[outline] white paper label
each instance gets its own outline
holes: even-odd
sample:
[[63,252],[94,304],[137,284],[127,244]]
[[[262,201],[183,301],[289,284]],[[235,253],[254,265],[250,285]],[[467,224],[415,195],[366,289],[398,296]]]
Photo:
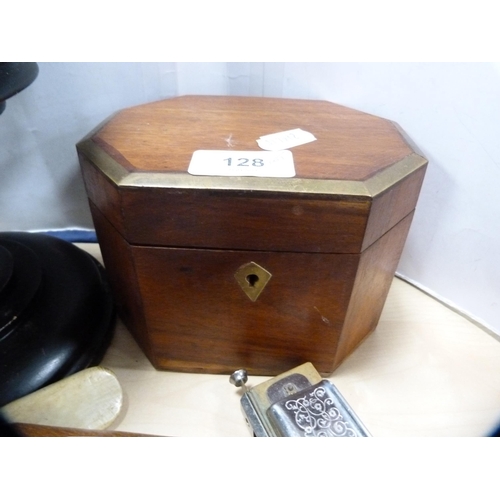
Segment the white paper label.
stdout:
[[257,141],[258,145],[263,149],[269,151],[275,151],[282,150],[308,143],[317,140],[312,133],[299,129],[294,129],[288,131],[280,132],[260,137]]
[[217,150],[198,150],[193,153],[188,172],[193,175],[222,176],[242,176],[265,177],[295,177],[295,171],[292,152],[288,151],[239,151]]

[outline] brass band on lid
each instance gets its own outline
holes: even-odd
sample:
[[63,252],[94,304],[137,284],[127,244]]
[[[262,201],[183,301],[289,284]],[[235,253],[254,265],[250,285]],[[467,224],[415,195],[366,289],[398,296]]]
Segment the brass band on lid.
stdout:
[[427,160],[416,153],[412,153],[401,160],[389,166],[364,181],[323,179],[283,178],[231,177],[205,176],[194,176],[190,174],[181,172],[170,173],[154,172],[130,172],[116,161],[100,147],[90,139],[85,139],[77,145],[77,149],[93,163],[116,185],[120,187],[140,187],[161,188],[223,190],[244,190],[272,192],[374,197],[380,194],[401,180],[427,164]]

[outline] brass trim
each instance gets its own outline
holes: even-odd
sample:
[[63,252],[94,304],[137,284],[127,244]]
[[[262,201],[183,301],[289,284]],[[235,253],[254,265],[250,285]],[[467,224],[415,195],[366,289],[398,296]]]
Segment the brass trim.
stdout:
[[237,282],[240,286],[245,294],[254,302],[255,302],[273,275],[260,265],[252,261],[239,267],[234,276]]
[[85,155],[89,161],[96,165],[112,182],[118,186],[130,175],[130,172],[121,165],[98,146],[90,139],[88,140],[84,140],[77,144],[77,149],[80,153]]
[[427,160],[417,154],[413,153],[389,167],[381,171],[364,182],[365,185],[371,196],[374,197],[380,194],[415,171],[427,164]]
[[323,179],[278,178],[236,177],[195,176],[182,172],[130,172],[122,166],[90,139],[86,139],[77,144],[77,149],[93,163],[115,184],[120,187],[138,187],[212,190],[236,190],[306,194],[356,196],[375,197],[415,171],[427,164],[427,160],[418,154],[413,153],[369,178],[363,181],[354,181]]

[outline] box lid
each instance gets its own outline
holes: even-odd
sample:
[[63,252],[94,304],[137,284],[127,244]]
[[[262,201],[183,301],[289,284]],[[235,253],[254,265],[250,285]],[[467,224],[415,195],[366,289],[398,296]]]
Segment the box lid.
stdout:
[[[130,243],[139,244],[205,248],[356,253],[366,248],[412,211],[416,204],[427,162],[396,124],[388,120],[325,101],[240,97],[184,96],[138,106],[120,111],[93,131],[77,145],[89,198]],[[292,129],[302,129],[314,135],[315,141],[291,148],[296,174],[292,178],[196,176],[187,172],[193,153],[198,150],[262,151],[256,141],[259,137]]]

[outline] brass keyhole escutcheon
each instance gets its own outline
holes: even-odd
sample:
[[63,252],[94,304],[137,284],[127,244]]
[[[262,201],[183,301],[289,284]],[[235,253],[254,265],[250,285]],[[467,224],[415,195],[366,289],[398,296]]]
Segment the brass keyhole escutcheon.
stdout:
[[244,292],[252,301],[256,301],[266,285],[272,277],[271,273],[255,262],[250,262],[241,266],[234,275],[236,280]]

